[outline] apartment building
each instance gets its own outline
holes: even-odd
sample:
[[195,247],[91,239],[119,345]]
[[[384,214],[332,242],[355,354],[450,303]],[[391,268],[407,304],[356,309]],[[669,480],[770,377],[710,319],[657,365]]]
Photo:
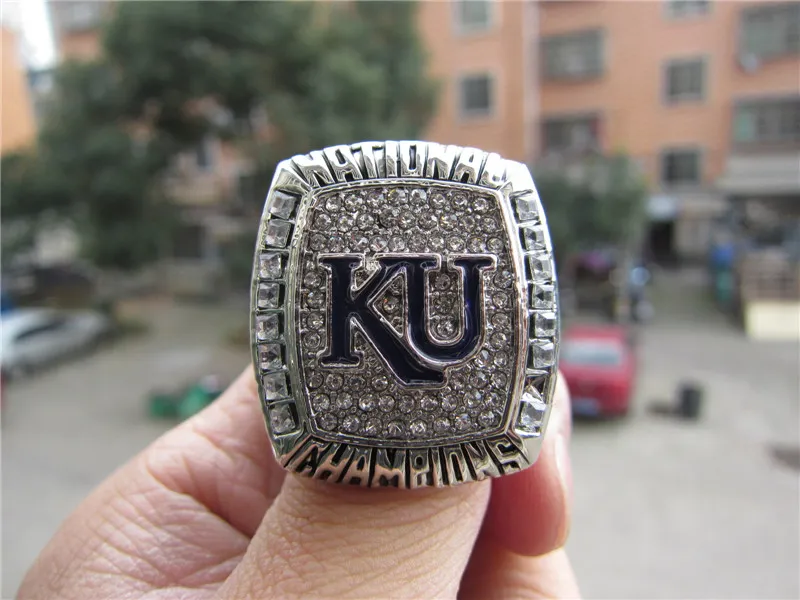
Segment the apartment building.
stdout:
[[21,149],[34,143],[36,130],[31,100],[26,81],[25,70],[19,51],[19,38],[16,31],[11,26],[4,24],[0,28],[0,34],[2,46],[0,81],[2,88],[2,106],[0,120],[0,154],[4,154]]
[[656,255],[698,260],[705,255],[714,220],[726,211],[731,199],[756,198],[792,199],[800,207],[800,2],[712,2],[708,0],[663,0],[647,2],[549,2],[540,4],[539,23],[540,65],[540,137],[538,159],[561,161],[565,166],[593,152],[626,151],[640,166],[650,185],[651,246]]

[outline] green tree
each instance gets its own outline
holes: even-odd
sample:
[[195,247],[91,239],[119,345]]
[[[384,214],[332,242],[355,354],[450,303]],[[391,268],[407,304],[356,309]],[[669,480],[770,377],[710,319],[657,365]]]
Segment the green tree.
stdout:
[[568,177],[562,172],[551,170],[539,171],[536,178],[536,186],[545,209],[554,249],[559,263],[563,263],[567,257],[578,251],[602,247],[613,247],[626,250],[638,241],[645,220],[644,207],[646,188],[643,180],[632,162],[622,154],[609,157],[597,157],[583,165],[582,173],[574,177]]

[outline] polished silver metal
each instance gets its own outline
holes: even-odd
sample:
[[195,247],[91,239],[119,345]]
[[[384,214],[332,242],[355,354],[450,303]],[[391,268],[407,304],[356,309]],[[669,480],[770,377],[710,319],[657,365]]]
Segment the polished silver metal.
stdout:
[[419,141],[388,141],[329,147],[279,163],[266,200],[255,254],[251,314],[253,357],[267,428],[277,460],[287,470],[318,479],[363,486],[440,487],[516,472],[535,463],[549,416],[557,371],[559,320],[552,248],[544,213],[530,173],[524,165],[481,150]]

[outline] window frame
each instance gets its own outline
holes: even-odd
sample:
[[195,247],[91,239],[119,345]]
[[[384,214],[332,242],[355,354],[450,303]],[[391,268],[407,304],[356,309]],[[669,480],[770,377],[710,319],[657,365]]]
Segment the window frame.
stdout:
[[[545,36],[541,38],[539,50],[540,58],[540,76],[542,81],[557,82],[577,82],[588,81],[600,78],[605,74],[607,65],[607,39],[606,30],[602,27],[589,27]],[[558,43],[564,44],[569,42],[596,35],[598,46],[597,53],[599,58],[596,70],[586,71],[579,74],[557,73],[551,73],[549,68],[548,57],[551,48]]]
[[[764,55],[758,54],[745,47],[748,26],[753,26],[749,20],[759,16],[773,12],[778,14],[782,11],[797,11],[798,15],[798,19],[800,19],[800,6],[795,2],[781,2],[777,3],[766,3],[762,5],[749,6],[740,13],[739,22],[737,49],[740,59],[747,56],[755,56],[759,62],[765,62],[783,59],[789,57],[793,57],[800,56],[800,40],[796,48],[786,48],[778,53]],[[775,20],[780,23],[780,18]]]
[[[484,120],[493,118],[497,116],[497,78],[494,72],[486,70],[462,73],[457,77],[456,84],[456,97],[458,116],[459,120],[467,122]],[[471,79],[481,78],[479,77],[485,77],[489,84],[488,91],[489,106],[485,112],[481,112],[473,110],[467,110],[465,106],[466,95],[465,94],[465,83]]]
[[[661,149],[659,155],[659,183],[662,189],[677,189],[698,188],[704,184],[705,158],[703,148],[697,145],[684,145],[680,146],[669,146]],[[678,154],[681,153],[693,153],[697,158],[697,181],[679,181],[671,182],[666,180],[667,164],[667,160],[670,155]]]
[[796,110],[800,112],[800,95],[795,94],[785,95],[755,96],[747,96],[734,99],[731,115],[731,145],[733,149],[744,151],[752,149],[769,148],[800,148],[800,128],[793,138],[783,139],[765,139],[761,137],[757,137],[749,141],[742,141],[737,139],[737,127],[736,122],[740,110],[748,108],[764,109],[770,105],[779,105],[783,103],[796,105]]
[[[601,111],[546,115],[541,118],[539,125],[540,131],[540,153],[543,157],[548,156],[577,156],[590,154],[594,152],[598,152],[602,150],[602,140],[601,129],[603,118]],[[568,123],[573,124],[580,121],[595,121],[594,126],[597,132],[595,136],[595,142],[593,146],[585,149],[563,148],[551,149],[546,146],[547,135],[545,131],[548,124],[559,123]]]
[[[711,12],[713,8],[713,0],[664,0],[664,14],[669,19],[678,21],[692,19],[707,17]],[[675,11],[675,7],[679,4],[686,3],[697,6],[702,2],[706,8],[701,12],[695,12],[683,13]]]
[[[695,56],[675,57],[664,60],[662,68],[662,100],[665,105],[671,106],[692,103],[701,103],[705,101],[709,90],[708,77],[710,72],[709,65],[709,57],[706,55],[699,55]],[[676,67],[688,65],[699,62],[701,70],[700,91],[696,94],[686,94],[675,96],[670,96],[670,69]]]
[[[491,32],[496,26],[499,21],[498,14],[500,2],[496,0],[455,0],[452,4],[452,17],[453,29],[456,35],[461,36],[468,36],[485,34]],[[464,23],[461,17],[461,6],[468,2],[482,2],[488,6],[487,17],[487,21],[484,26],[468,25]]]

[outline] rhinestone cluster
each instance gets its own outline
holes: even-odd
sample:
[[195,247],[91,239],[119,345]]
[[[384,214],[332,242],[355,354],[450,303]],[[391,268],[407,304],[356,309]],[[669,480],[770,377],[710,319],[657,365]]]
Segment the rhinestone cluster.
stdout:
[[[516,374],[515,332],[517,303],[515,277],[502,216],[494,196],[476,191],[464,191],[434,184],[422,186],[365,186],[359,189],[318,194],[306,215],[308,224],[301,243],[297,286],[299,349],[302,385],[314,424],[321,431],[345,433],[359,438],[433,441],[474,436],[498,429],[504,420]],[[484,273],[485,336],[479,352],[467,363],[446,370],[446,384],[438,389],[414,390],[401,385],[384,364],[380,356],[360,333],[354,333],[356,349],[363,354],[362,364],[356,369],[323,369],[317,361],[327,342],[327,272],[315,264],[316,253],[363,253],[364,265],[353,275],[358,286],[378,267],[373,255],[385,252],[415,252],[440,255],[442,267],[428,275],[426,326],[431,338],[442,343],[458,339],[463,330],[461,311],[463,300],[460,278],[445,265],[452,254],[492,254],[498,259],[495,268]],[[400,279],[396,279],[374,303],[375,309],[400,336],[405,326],[406,293]]]

